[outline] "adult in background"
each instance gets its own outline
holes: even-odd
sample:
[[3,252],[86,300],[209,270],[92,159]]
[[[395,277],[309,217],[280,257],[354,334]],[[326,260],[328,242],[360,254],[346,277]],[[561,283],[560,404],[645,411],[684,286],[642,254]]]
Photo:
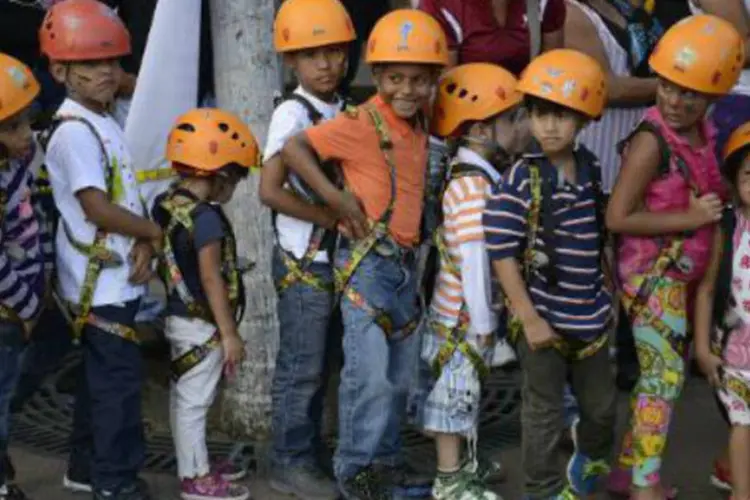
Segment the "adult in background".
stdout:
[[[420,0],[419,8],[435,17],[443,27],[448,39],[451,66],[472,62],[487,62],[499,65],[517,75],[525,68],[530,59],[531,38],[526,19],[526,0]],[[542,51],[563,47],[563,26],[565,21],[566,9],[565,0],[540,0],[541,38],[541,47]]]
[[[566,47],[586,53],[597,60],[607,73],[609,99],[604,113],[599,121],[591,123],[580,135],[580,141],[600,159],[602,171],[602,189],[607,196],[611,192],[620,167],[620,157],[616,145],[632,131],[641,119],[645,110],[655,99],[657,82],[648,65],[648,57],[664,30],[658,21],[645,9],[626,0],[567,0],[567,12],[564,33]],[[622,390],[630,391],[637,380],[639,372],[634,343],[627,319],[621,310],[616,337],[618,374],[617,385]]]

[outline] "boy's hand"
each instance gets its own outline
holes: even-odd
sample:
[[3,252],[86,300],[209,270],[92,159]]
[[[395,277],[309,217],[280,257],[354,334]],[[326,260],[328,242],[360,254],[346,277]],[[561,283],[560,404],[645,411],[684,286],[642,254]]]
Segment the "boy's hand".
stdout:
[[531,319],[523,323],[524,333],[528,344],[532,351],[550,347],[561,338],[556,334],[547,321],[536,313]]
[[696,356],[699,366],[711,385],[715,388],[720,388],[722,385],[722,380],[723,360],[706,349],[701,349],[696,351]]
[[129,279],[130,283],[138,285],[147,283],[151,279],[153,272],[152,273],[151,261],[154,254],[153,245],[149,242],[140,240],[133,245],[129,255],[129,259],[132,267]]
[[720,221],[724,207],[720,197],[713,193],[709,193],[698,198],[691,194],[690,201],[689,213],[695,222],[695,228],[697,229],[705,225]]
[[369,232],[369,223],[367,217],[363,211],[359,200],[352,194],[346,191],[340,191],[335,203],[331,207],[339,214],[340,219],[344,219],[347,223],[354,239],[364,238]]
[[227,369],[233,371],[234,367],[240,363],[245,358],[245,346],[244,342],[236,332],[224,334],[221,335],[221,341],[224,354],[224,362]]

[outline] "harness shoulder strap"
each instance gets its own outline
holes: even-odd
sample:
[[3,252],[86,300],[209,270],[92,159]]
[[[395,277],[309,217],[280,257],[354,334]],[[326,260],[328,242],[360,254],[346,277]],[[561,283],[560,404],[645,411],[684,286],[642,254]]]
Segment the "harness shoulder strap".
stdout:
[[658,170],[660,175],[664,175],[668,173],[670,169],[671,154],[669,146],[663,136],[661,132],[657,126],[646,120],[642,120],[626,137],[617,144],[617,152],[622,155],[633,138],[638,134],[642,132],[647,132],[652,134],[658,141],[661,159]]
[[290,94],[279,103],[280,104],[287,101],[293,101],[298,103],[304,107],[307,113],[310,120],[313,124],[317,124],[323,120],[323,115],[307,98],[295,92]]

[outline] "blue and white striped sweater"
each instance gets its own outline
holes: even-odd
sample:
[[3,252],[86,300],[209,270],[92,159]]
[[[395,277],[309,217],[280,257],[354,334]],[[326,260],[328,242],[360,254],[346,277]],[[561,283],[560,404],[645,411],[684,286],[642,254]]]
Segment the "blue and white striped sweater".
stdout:
[[34,181],[29,168],[33,155],[21,160],[11,160],[0,171],[0,189],[5,195],[2,223],[0,230],[0,302],[16,311],[21,319],[26,320],[33,318],[39,311],[42,306],[45,289],[45,265],[50,265],[54,260],[52,241],[47,225],[42,218],[42,210],[32,202],[32,188]]

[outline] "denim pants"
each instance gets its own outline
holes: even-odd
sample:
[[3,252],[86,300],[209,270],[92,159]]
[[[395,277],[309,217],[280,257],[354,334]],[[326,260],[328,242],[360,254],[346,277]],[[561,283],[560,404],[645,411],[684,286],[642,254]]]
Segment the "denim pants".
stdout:
[[[84,329],[82,339],[83,362],[79,373],[74,414],[69,467],[75,477],[85,477],[89,469],[94,489],[117,492],[135,482],[145,457],[145,451],[141,405],[141,396],[143,381],[143,364],[140,350],[137,344],[88,324]],[[120,306],[101,306],[92,308],[93,314],[105,320],[133,327],[134,319],[139,307],[139,299]]]
[[[273,463],[279,467],[294,467],[302,465],[314,465],[322,442],[321,431],[323,404],[328,379],[326,367],[330,358],[336,351],[330,331],[334,296],[333,291],[323,291],[297,281],[279,294],[277,310],[280,327],[280,337],[272,388]],[[325,283],[332,283],[332,269],[329,263],[313,263],[308,269]],[[273,277],[276,282],[286,276],[287,270],[277,248],[274,254],[273,265]]]
[[557,349],[549,348],[531,351],[525,339],[521,337],[517,344],[523,377],[522,388],[522,454],[526,498],[536,500],[548,499],[560,493],[566,484],[560,466],[559,443],[564,417],[564,389],[569,373],[571,387],[580,407],[580,421],[577,426],[578,451],[591,460],[608,459],[613,445],[616,410],[616,392],[610,366],[608,344],[591,356],[579,361],[568,361]]
[[[408,393],[418,365],[419,340],[416,335],[405,336],[398,330],[416,317],[419,311],[415,261],[402,262],[382,257],[371,251],[363,260],[348,284],[363,297],[371,307],[389,314],[396,332],[389,338],[366,311],[346,297],[340,301],[344,328],[343,347],[344,363],[339,390],[339,439],[334,461],[334,470],[340,483],[354,476],[362,469],[376,463],[388,466],[397,466],[403,461],[400,436],[401,425],[405,418]],[[341,249],[336,258],[336,266],[341,268],[351,255],[350,250]]]
[[10,433],[10,404],[20,376],[22,356],[25,345],[25,336],[22,328],[19,324],[1,321],[0,326],[0,485],[5,484],[9,471],[6,469],[9,437]]

